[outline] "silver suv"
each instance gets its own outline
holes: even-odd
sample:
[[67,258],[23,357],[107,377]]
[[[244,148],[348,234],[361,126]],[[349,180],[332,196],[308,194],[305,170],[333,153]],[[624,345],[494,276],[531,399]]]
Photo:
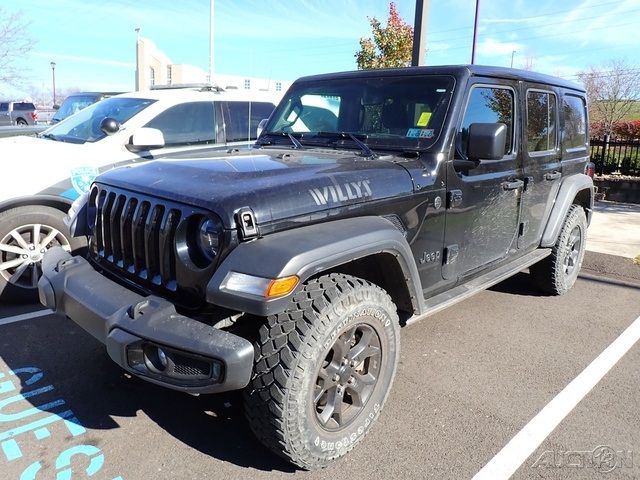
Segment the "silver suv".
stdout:
[[14,125],[23,126],[33,125],[37,124],[38,115],[37,110],[34,104],[30,102],[0,102],[0,126]]

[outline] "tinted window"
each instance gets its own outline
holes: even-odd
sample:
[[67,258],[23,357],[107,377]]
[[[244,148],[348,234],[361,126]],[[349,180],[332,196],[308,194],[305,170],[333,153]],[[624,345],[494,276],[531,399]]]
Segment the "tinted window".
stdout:
[[529,91],[527,94],[527,129],[528,151],[531,152],[546,151],[554,149],[556,145],[556,98],[554,94],[545,92]]
[[579,97],[571,95],[565,95],[563,101],[564,126],[562,138],[563,147],[565,150],[577,148],[586,148],[586,108],[584,100]]
[[8,111],[8,103],[0,103],[0,111]]
[[227,115],[226,132],[226,138],[227,142],[254,140],[257,138],[257,128],[259,123],[262,119],[269,118],[274,108],[274,105],[266,102],[226,102]]
[[474,123],[504,123],[507,127],[507,136],[505,144],[505,154],[513,153],[512,143],[513,135],[514,101],[514,95],[512,90],[503,88],[485,87],[478,87],[472,89],[462,125],[461,133],[460,137],[461,141],[459,146],[463,154],[466,155],[467,142],[469,126]]
[[14,106],[14,110],[26,111],[29,110],[35,110],[35,107],[33,103],[15,103]]
[[187,145],[215,143],[215,123],[214,106],[213,102],[194,102],[174,106],[163,112],[145,126],[151,128],[155,128],[163,132],[166,146],[179,145]]

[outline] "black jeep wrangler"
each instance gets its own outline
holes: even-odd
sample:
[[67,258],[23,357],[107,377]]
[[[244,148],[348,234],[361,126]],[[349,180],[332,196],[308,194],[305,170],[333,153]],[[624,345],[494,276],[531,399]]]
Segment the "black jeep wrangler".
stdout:
[[154,383],[190,393],[211,393],[244,388],[247,416],[254,432],[263,443],[298,466],[309,469],[325,466],[360,442],[378,417],[390,390],[398,362],[401,326],[422,319],[528,267],[534,284],[549,294],[563,294],[574,284],[583,259],[587,227],[593,206],[593,183],[589,175],[587,115],[584,89],[561,79],[518,70],[473,66],[442,66],[340,73],[303,78],[295,82],[270,118],[252,151],[230,151],[221,157],[163,160],[113,170],[97,178],[90,192],[74,204],[67,220],[74,235],[89,237],[87,258],[73,257],[59,248],[46,253],[39,288],[42,304],[72,319],[105,345],[110,357],[128,372]]

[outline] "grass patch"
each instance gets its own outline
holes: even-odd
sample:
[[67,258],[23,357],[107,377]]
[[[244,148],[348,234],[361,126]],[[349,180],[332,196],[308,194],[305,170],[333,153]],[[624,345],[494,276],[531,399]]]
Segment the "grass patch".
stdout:
[[633,259],[633,263],[637,265],[640,265],[640,255],[638,255]]

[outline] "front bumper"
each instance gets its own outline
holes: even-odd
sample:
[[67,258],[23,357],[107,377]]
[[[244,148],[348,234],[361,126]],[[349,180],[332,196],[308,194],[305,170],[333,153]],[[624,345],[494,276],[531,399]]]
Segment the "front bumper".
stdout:
[[248,384],[252,370],[254,354],[253,345],[247,340],[177,313],[173,304],[156,296],[143,297],[99,274],[84,258],[72,256],[60,248],[53,248],[45,254],[42,264],[43,274],[38,284],[41,303],[57,313],[67,316],[106,346],[109,356],[119,365],[130,373],[153,383],[189,393],[212,393],[243,388]]

